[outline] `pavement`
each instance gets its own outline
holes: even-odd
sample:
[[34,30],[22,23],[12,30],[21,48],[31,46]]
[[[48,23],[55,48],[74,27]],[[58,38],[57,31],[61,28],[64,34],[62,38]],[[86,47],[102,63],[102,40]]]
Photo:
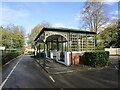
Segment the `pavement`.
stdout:
[[82,71],[89,70],[93,69],[91,70],[96,69],[97,70],[98,69],[109,68],[113,68],[118,70],[119,68],[118,61],[120,56],[109,56],[109,60],[113,63],[109,66],[101,67],[96,67],[96,68],[84,65],[80,64],[76,65],[66,66],[62,64],[58,63],[51,59],[47,59],[46,62],[46,67],[44,68],[43,65],[44,62],[43,58],[39,58],[41,59],[38,58],[34,60],[37,61],[38,64],[40,64],[45,70],[47,72],[50,74],[57,74],[68,73]]
[[[2,69],[3,77],[2,85],[0,87],[5,88],[61,88],[61,90],[64,90],[64,88],[118,88],[119,85],[118,80],[118,71],[116,68],[112,67],[96,68],[92,68],[85,66],[80,66],[82,65],[67,67],[61,64],[59,64],[55,62],[48,61],[46,62],[47,67],[46,69],[50,72],[48,73],[37,63],[35,59],[30,57],[31,56],[27,54],[18,58],[13,61],[8,65]],[[113,58],[117,61],[115,58],[115,57]],[[115,61],[112,59],[111,59],[111,60]]]
[[78,65],[66,66],[62,64],[58,63],[53,60],[47,59],[46,62],[46,67],[44,68],[43,63],[43,59],[42,58],[40,59],[35,59],[39,65],[40,64],[44,69],[46,69],[44,70],[50,74],[56,74],[69,73],[73,72],[86,70],[91,69],[95,69],[93,68],[88,66],[80,65],[81,64]]

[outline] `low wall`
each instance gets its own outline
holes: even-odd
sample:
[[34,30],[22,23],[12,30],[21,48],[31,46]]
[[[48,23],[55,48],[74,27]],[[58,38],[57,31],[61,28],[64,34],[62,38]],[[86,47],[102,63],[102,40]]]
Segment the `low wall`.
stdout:
[[65,52],[65,65],[69,66],[72,65],[76,64],[80,64],[81,60],[81,58],[84,54],[84,52]]
[[110,55],[120,55],[120,48],[105,48],[105,51],[109,51]]
[[[64,54],[63,60],[59,60],[61,59],[60,55],[61,51],[57,51],[53,50],[55,51],[50,51],[50,58],[54,59],[58,62],[67,66],[74,65],[75,64],[79,64],[81,61],[81,56],[85,55],[84,54],[84,52],[66,52],[62,53]],[[56,56],[55,58],[53,57]]]

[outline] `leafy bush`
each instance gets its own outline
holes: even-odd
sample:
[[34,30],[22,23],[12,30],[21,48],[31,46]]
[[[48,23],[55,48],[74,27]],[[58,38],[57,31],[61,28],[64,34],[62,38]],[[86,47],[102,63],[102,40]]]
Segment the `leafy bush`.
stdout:
[[23,53],[21,52],[11,52],[7,53],[3,53],[2,56],[2,65],[6,63],[14,58],[15,58]]
[[99,52],[86,52],[85,55],[85,59],[83,63],[86,65],[93,66],[93,67],[100,66],[104,66],[110,64],[109,57],[109,52],[107,51],[103,51]]
[[34,54],[34,51],[28,51],[29,54]]
[[29,55],[31,52],[32,51],[28,51]]
[[44,57],[44,52],[40,52],[40,55],[38,52],[36,56],[37,58],[40,57]]

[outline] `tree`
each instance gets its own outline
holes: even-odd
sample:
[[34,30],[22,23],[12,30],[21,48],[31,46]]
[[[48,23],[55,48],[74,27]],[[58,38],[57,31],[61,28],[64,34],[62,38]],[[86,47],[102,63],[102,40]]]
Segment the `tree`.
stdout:
[[27,45],[31,45],[29,46],[34,47],[34,40],[41,30],[45,27],[50,27],[52,25],[48,22],[44,21],[39,25],[39,24],[33,28],[30,34],[28,34],[28,39],[29,39],[27,43],[29,44]]
[[82,28],[89,29],[90,31],[94,31],[94,32],[98,33],[98,29],[99,31],[103,25],[110,19],[106,17],[104,10],[104,2],[100,0],[96,0],[96,2],[93,0],[87,0],[83,8],[81,20],[83,24]]
[[5,46],[6,48],[10,48],[11,45],[10,44],[11,39],[10,41],[11,36],[10,32],[6,29],[1,27],[2,29],[2,46]]
[[120,18],[118,21],[118,37],[117,41],[118,43],[117,44],[120,48]]
[[1,26],[2,32],[2,46],[5,46],[7,48],[13,48],[18,49],[22,49],[24,45],[24,36],[23,27],[19,26],[12,25],[8,25],[6,28],[2,28]]
[[[81,19],[81,21],[83,24],[82,28],[87,29],[90,31],[96,32],[98,35],[98,31],[100,31],[105,24],[109,19],[110,18],[106,17],[108,15],[105,14],[104,7],[105,4],[104,4],[103,0],[102,1],[100,0],[95,0],[97,1],[91,0],[87,0],[85,3],[84,7],[83,8]],[[97,47],[97,39],[96,38],[97,34],[95,37],[95,44]]]
[[120,44],[120,40],[119,42],[120,36],[119,35],[120,31],[118,27],[118,23],[117,22],[115,23],[110,24],[107,28],[106,28],[102,31],[101,32],[97,37],[97,39],[100,41],[96,44],[99,44],[97,45],[101,47],[98,48],[102,48],[108,46],[114,46],[112,45],[117,46],[119,46]]
[[1,26],[0,29],[0,46],[2,47],[3,46],[2,43],[2,32],[4,28]]
[[0,27],[0,48],[2,45],[2,29],[4,28]]

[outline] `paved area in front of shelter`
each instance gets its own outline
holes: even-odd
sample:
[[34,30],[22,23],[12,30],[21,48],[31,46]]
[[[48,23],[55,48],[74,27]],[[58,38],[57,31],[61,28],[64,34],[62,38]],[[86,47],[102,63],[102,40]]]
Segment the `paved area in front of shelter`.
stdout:
[[[48,73],[53,74],[57,74],[66,73],[78,71],[84,70],[89,68],[90,69],[92,68],[87,66],[82,65],[78,65],[66,66],[57,62],[53,61],[55,60],[49,60],[51,59],[48,60],[47,58],[46,63],[46,67],[44,68]],[[39,60],[40,59],[35,60],[42,66],[43,66],[43,62],[44,64],[43,59]]]
[[[56,74],[67,73],[81,71],[93,69],[100,70],[98,69],[109,68],[117,68],[115,67],[116,65],[118,69],[118,56],[110,56],[110,62],[111,60],[113,64],[109,66],[102,67],[98,67],[94,68],[95,67],[86,66],[81,64],[69,66],[66,66],[62,64],[58,63],[53,60],[47,59],[46,62],[46,68],[44,68],[48,73],[52,74]],[[37,59],[37,61],[40,65],[44,65],[42,64],[44,63],[42,57],[41,59]]]

